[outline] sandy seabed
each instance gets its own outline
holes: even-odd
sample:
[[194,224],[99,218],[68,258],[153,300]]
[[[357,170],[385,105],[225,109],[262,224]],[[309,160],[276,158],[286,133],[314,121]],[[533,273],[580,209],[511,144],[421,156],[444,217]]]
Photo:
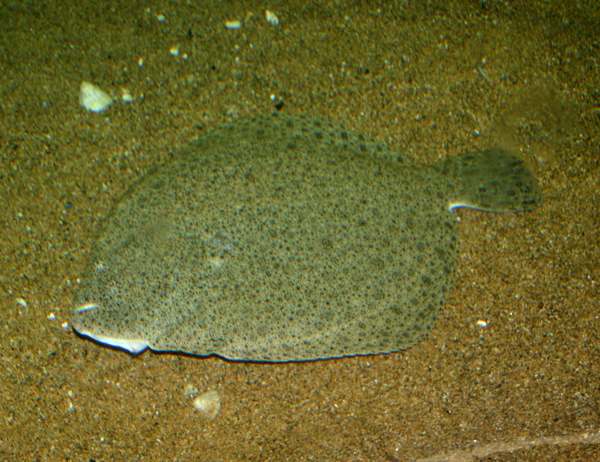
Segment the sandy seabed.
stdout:
[[[0,310],[0,461],[282,461],[477,461],[600,460],[600,64],[599,13],[597,0],[570,2],[522,1],[238,2],[83,2],[5,1],[0,5]],[[411,349],[396,354],[292,364],[252,364],[148,352],[136,357],[78,338],[67,325],[72,298],[102,219],[131,184],[209,128],[242,116],[277,110],[330,117],[425,162],[498,144],[519,152],[536,174],[544,193],[544,205],[532,213],[495,215],[459,210],[461,243],[456,282],[431,336]],[[86,79],[115,96],[115,104],[101,115],[85,111],[78,104],[79,84]],[[211,420],[194,408],[189,390],[219,392],[221,411]],[[281,20],[276,27],[264,20],[267,7]],[[226,30],[225,20],[241,20],[240,30]],[[124,90],[134,97],[130,105],[120,102]]]

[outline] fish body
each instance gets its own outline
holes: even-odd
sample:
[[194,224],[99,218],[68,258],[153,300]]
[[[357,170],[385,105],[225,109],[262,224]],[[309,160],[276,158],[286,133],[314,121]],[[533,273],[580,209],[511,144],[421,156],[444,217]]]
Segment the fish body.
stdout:
[[454,157],[432,166],[423,166],[377,142],[323,120],[277,114],[239,120],[208,132],[134,186],[114,208],[96,241],[90,266],[78,290],[72,324],[80,335],[136,353],[147,349],[256,361],[300,361],[399,351],[414,345],[430,331],[453,280],[458,236],[454,208],[464,206],[493,211],[530,211],[541,199],[535,180],[516,157],[497,149]]

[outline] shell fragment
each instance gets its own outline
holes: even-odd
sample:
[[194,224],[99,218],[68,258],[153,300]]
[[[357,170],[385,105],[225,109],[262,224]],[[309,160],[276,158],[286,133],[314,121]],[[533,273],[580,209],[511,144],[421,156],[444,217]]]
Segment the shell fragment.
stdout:
[[91,112],[101,112],[106,110],[112,103],[112,98],[104,91],[95,85],[87,81],[83,81],[80,87],[79,102],[82,107]]

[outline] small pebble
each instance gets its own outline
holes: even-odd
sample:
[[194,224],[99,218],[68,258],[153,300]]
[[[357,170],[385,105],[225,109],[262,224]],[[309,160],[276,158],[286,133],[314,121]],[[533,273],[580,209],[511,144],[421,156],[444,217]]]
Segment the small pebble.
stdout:
[[279,24],[279,18],[276,16],[277,15],[269,10],[266,10],[265,13],[265,17],[268,23],[272,25],[273,26],[278,26]]
[[27,308],[28,305],[26,301],[22,298],[17,298],[16,301],[17,304],[23,308]]
[[489,324],[490,323],[486,320],[478,320],[476,324],[477,324],[478,327],[483,328],[487,328]]
[[220,398],[219,394],[215,389],[210,391],[206,392],[194,399],[193,403],[195,408],[199,411],[206,417],[209,419],[213,419],[219,414],[220,408]]
[[227,20],[229,21],[225,21],[225,28],[229,30],[236,30],[241,28],[241,22],[238,20]]
[[112,103],[112,98],[105,92],[98,87],[91,83],[86,81],[83,81],[80,86],[79,102],[82,107],[91,112],[101,112],[107,109]]
[[121,98],[123,103],[132,103],[133,101],[133,97],[129,91],[125,88],[121,88]]
[[75,412],[76,409],[72,401],[71,401],[74,396],[74,394],[72,390],[68,390],[67,395],[69,399],[68,400],[68,406],[67,411],[68,413],[72,413]]
[[51,321],[52,321],[56,320],[56,316],[54,312],[50,312],[47,316],[47,319]]

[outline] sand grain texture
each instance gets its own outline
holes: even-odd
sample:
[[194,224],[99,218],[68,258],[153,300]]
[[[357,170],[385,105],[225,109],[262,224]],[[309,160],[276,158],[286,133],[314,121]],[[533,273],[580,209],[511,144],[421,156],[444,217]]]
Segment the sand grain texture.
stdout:
[[[93,2],[63,2],[59,5],[14,1],[0,5],[4,27],[0,37],[0,306],[2,313],[0,349],[0,460],[195,460],[199,454],[207,460],[416,460],[480,448],[497,448],[492,460],[600,460],[600,446],[594,437],[600,429],[599,395],[600,371],[598,296],[600,249],[600,189],[597,34],[597,2],[484,2],[402,2],[268,5],[281,21],[277,28],[266,23],[261,2],[207,2],[202,10],[193,4],[123,2],[99,11]],[[287,365],[246,364],[165,354],[143,354],[137,358],[87,342],[60,326],[68,318],[78,279],[83,275],[99,225],[120,197],[136,181],[208,129],[242,116],[270,113],[281,100],[286,114],[315,113],[398,148],[424,164],[498,144],[520,153],[537,177],[544,195],[543,206],[528,214],[495,215],[461,210],[456,282],[430,336],[408,351],[387,355]],[[88,80],[118,98],[123,86],[136,98],[131,105],[115,104],[103,114],[86,113],[78,104],[79,84]],[[202,418],[183,391],[190,382],[199,390],[218,390],[221,400],[220,414],[211,421]],[[223,22],[236,17],[244,21],[240,31],[225,30]],[[178,44],[179,58],[168,52]]]

